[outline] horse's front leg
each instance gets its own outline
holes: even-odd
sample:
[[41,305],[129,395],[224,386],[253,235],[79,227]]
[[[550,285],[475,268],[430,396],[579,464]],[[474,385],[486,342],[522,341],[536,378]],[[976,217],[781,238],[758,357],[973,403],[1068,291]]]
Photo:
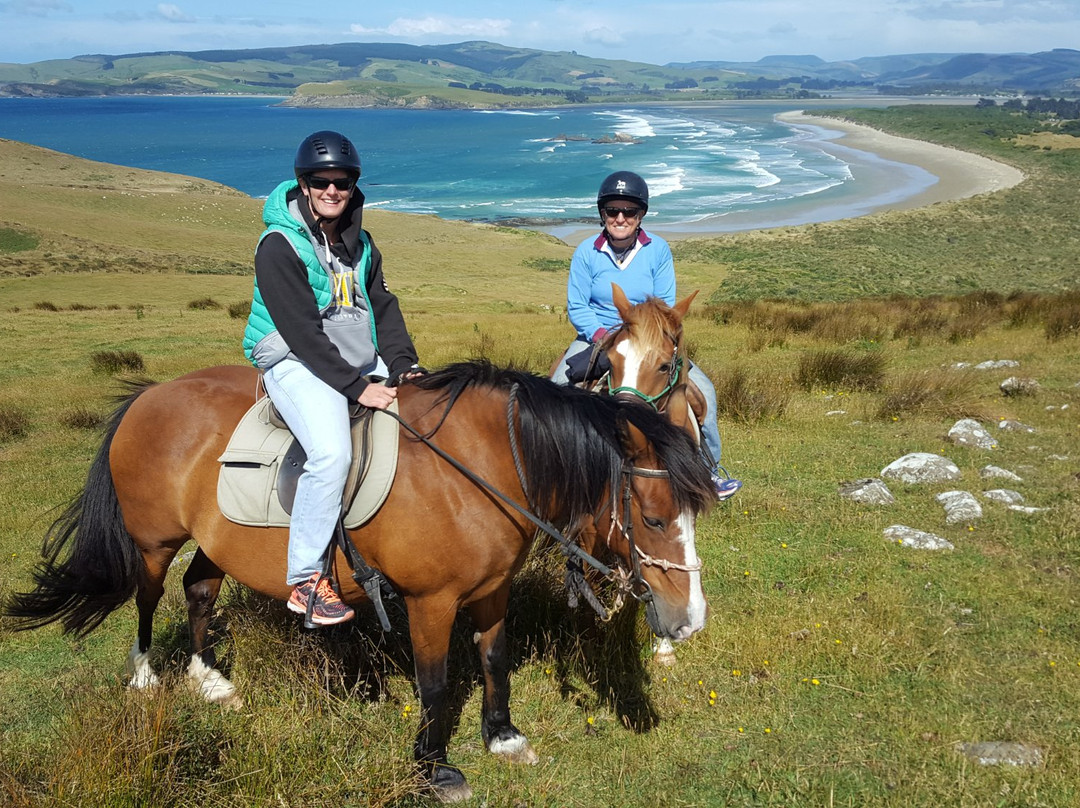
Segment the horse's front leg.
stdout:
[[477,645],[483,677],[482,738],[488,750],[514,763],[536,764],[538,756],[525,736],[511,723],[509,703],[510,690],[509,667],[505,629],[505,618],[509,585],[486,599],[470,606],[470,614],[476,628],[474,640]]
[[224,577],[224,572],[206,556],[200,547],[196,552],[184,575],[184,586],[188,609],[191,658],[187,673],[189,685],[207,701],[219,704],[226,708],[239,709],[242,705],[242,701],[231,681],[215,668],[216,660],[212,646],[207,644],[207,635],[213,611]]
[[461,771],[447,762],[447,747],[451,728],[447,710],[447,660],[451,633],[458,606],[441,598],[416,599],[407,601],[410,631],[415,661],[416,677],[420,701],[420,728],[414,744],[414,752],[421,778],[441,802],[456,802],[471,798],[472,792]]

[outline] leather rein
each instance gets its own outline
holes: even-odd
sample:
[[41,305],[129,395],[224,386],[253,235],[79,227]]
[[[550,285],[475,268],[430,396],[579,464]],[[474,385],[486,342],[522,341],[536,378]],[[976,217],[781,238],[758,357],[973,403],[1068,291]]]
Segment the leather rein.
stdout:
[[[614,489],[610,500],[611,517],[608,541],[610,547],[612,533],[617,525],[630,548],[631,570],[629,574],[619,567],[613,569],[599,561],[562,533],[552,524],[533,513],[535,506],[531,501],[519,453],[514,423],[514,410],[519,385],[511,386],[507,404],[507,425],[516,472],[530,508],[523,507],[431,441],[429,435],[422,434],[397,414],[387,410],[382,411],[395,419],[408,432],[469,479],[524,517],[538,529],[557,541],[566,560],[567,576],[571,606],[576,606],[576,595],[581,594],[604,621],[609,620],[622,603],[621,593],[626,592],[649,607],[655,596],[642,574],[642,566],[657,566],[664,570],[699,571],[702,564],[684,565],[662,559],[656,559],[641,550],[634,541],[631,507],[633,477],[666,478],[670,476],[667,470],[624,465],[621,470],[622,486],[623,518],[620,523],[616,510]],[[614,581],[619,587],[620,595],[613,609],[607,610],[601,605],[584,579],[583,564],[587,564],[608,580]]]

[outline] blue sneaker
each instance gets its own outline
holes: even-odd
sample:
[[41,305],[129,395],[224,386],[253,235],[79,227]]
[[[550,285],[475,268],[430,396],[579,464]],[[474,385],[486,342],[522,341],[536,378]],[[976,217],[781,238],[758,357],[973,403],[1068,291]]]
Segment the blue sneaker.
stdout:
[[730,478],[725,478],[714,472],[712,475],[712,479],[716,492],[717,501],[725,501],[734,495],[743,485],[741,480]]

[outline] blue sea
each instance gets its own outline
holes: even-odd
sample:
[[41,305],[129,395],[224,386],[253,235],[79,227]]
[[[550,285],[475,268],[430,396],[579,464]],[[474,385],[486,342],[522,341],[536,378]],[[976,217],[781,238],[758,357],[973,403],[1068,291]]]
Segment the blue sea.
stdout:
[[27,142],[93,160],[195,176],[219,182],[256,197],[265,197],[279,181],[290,176],[295,147],[309,132],[331,128],[346,133],[357,145],[363,161],[362,186],[368,206],[455,219],[556,225],[595,220],[595,192],[602,178],[614,170],[633,170],[644,176],[651,189],[650,219],[653,228],[691,226],[699,220],[820,195],[823,205],[854,181],[850,163],[823,149],[812,127],[795,128],[773,121],[776,112],[803,107],[795,104],[728,104],[713,106],[582,107],[512,111],[314,110],[279,106],[280,99],[241,97],[133,97],[76,99],[0,99],[0,137]]

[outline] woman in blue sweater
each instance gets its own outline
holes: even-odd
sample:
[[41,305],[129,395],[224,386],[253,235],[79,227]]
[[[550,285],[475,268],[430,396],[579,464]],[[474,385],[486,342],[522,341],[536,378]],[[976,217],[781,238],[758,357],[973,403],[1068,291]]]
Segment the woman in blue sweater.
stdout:
[[[568,383],[566,359],[588,348],[621,322],[612,297],[612,283],[618,284],[632,304],[641,303],[649,296],[660,298],[670,306],[676,303],[676,281],[671,250],[664,238],[646,233],[640,224],[648,209],[649,195],[646,181],[634,172],[618,171],[608,176],[600,185],[596,201],[604,228],[599,235],[580,244],[572,257],[567,290],[567,314],[578,335],[558,364],[552,380],[563,384]],[[688,375],[705,397],[707,406],[702,430],[710,458],[715,465],[714,476],[718,499],[727,499],[742,486],[740,481],[729,478],[720,465],[721,442],[717,425],[715,388],[705,374],[691,362]]]

